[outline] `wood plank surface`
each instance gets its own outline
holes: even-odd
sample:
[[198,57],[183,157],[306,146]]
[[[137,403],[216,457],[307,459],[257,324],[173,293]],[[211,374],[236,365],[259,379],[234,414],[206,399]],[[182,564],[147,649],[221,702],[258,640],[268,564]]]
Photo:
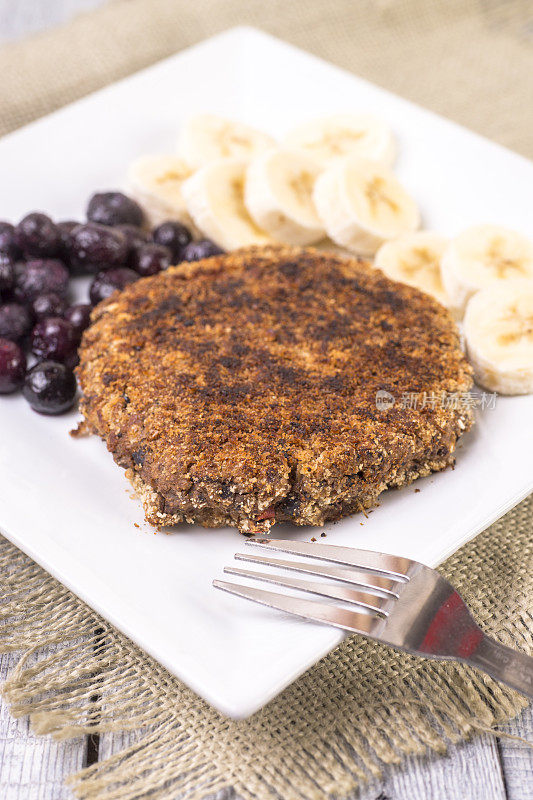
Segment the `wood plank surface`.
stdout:
[[[519,743],[483,736],[451,748],[447,757],[408,758],[399,766],[389,768],[382,779],[365,786],[358,796],[361,800],[506,800],[533,800],[533,750]],[[50,737],[35,736],[30,733],[27,720],[13,720],[5,703],[0,702],[0,800],[72,800],[72,795],[63,784],[64,778],[84,766],[87,758],[87,738],[55,743]],[[36,0],[32,2],[15,2],[11,0],[0,0],[0,41],[7,41],[62,22],[74,13],[99,5],[104,0]],[[123,734],[105,734],[100,737],[96,756],[102,760],[132,743],[139,734],[130,732]],[[511,733],[533,742],[533,711],[531,705],[518,719],[504,727]],[[17,658],[3,654],[0,658],[0,680],[4,680]]]
[[421,800],[506,800],[507,796],[501,768],[496,740],[488,736],[482,736],[472,741],[451,747],[447,756],[408,757],[400,765],[388,768],[383,780],[374,782],[363,789],[357,800]]
[[[85,737],[57,743],[50,736],[36,736],[30,732],[28,719],[15,720],[10,714],[6,702],[0,703],[0,800],[72,800],[72,794],[64,785],[65,777],[82,768],[85,764],[87,746]],[[8,673],[15,665],[17,658],[10,654],[1,654],[0,659],[0,682],[4,681]]]
[[501,728],[514,736],[521,737],[531,743],[529,747],[521,742],[504,739],[499,739],[499,751],[504,779],[509,800],[533,800],[533,705],[531,705],[517,718]]

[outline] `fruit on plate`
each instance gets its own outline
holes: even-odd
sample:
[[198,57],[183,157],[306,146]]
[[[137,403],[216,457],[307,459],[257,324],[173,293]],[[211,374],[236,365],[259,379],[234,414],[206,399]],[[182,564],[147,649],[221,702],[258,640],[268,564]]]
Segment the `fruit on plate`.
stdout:
[[89,221],[109,226],[113,226],[126,224],[138,227],[142,226],[144,221],[144,215],[142,209],[133,199],[118,191],[96,193],[91,197],[87,209],[87,218]]
[[393,174],[386,168],[372,161],[351,157],[335,163],[321,174],[316,181],[313,194],[315,206],[329,237],[336,243],[356,253],[367,255],[374,254],[383,242],[414,231],[420,226],[420,214],[415,202]]
[[19,258],[22,254],[16,242],[16,234],[14,225],[6,221],[1,220],[0,223],[0,253],[15,258]]
[[71,264],[79,272],[95,273],[101,269],[123,265],[127,260],[130,247],[126,235],[116,228],[106,226],[92,222],[76,226],[71,232],[69,243],[69,255]]
[[26,358],[22,349],[14,342],[4,338],[0,338],[0,394],[9,394],[20,388],[23,384],[26,370]]
[[446,238],[436,233],[428,231],[418,231],[403,236],[382,245],[375,256],[374,265],[380,269],[390,278],[415,287],[424,291],[446,306],[449,302],[443,285],[441,273],[441,260],[448,243]]
[[0,303],[0,337],[4,339],[8,339],[14,342],[19,342],[23,340],[31,330],[32,324],[32,314],[26,306],[15,302]]
[[127,267],[117,267],[97,273],[90,286],[89,293],[91,302],[94,306],[108,297],[117,290],[121,290],[127,285],[137,280],[139,277],[138,273]]
[[78,337],[71,323],[60,317],[48,317],[36,323],[31,335],[31,351],[40,361],[50,359],[73,367],[77,362],[77,353]]
[[244,187],[247,163],[244,159],[227,158],[214,161],[201,168],[183,184],[183,195],[194,224],[208,237],[226,251],[249,245],[265,245],[271,241],[270,237],[258,227],[248,212],[244,202]]
[[144,156],[137,159],[130,165],[127,176],[128,191],[141,205],[152,226],[158,225],[168,220],[177,220],[190,228],[190,220],[182,193],[183,183],[193,174],[194,169],[179,156],[158,154]]
[[443,282],[450,299],[451,306],[461,315],[470,297],[479,290],[495,282],[501,284],[517,278],[533,278],[533,242],[518,232],[499,226],[485,224],[469,228],[452,241],[443,256],[442,263]]
[[464,332],[469,360],[473,366],[476,380],[484,388],[504,394],[525,394],[533,392],[533,279],[515,279],[504,282],[498,281],[479,291],[468,302],[464,319]]
[[192,241],[183,249],[182,260],[185,261],[192,262],[201,260],[225,253],[221,248],[209,239],[203,239],[198,241]]
[[33,300],[30,307],[34,318],[38,321],[42,320],[48,317],[59,317],[63,316],[68,304],[64,298],[55,293],[50,292],[39,295]]
[[39,212],[32,212],[24,217],[18,224],[15,229],[14,235],[16,244],[24,254],[28,256],[45,257],[52,257],[57,254],[60,244],[60,232],[57,227],[47,215]]
[[[134,200],[115,190],[94,194],[88,203],[86,224],[71,220],[55,221],[41,211],[28,214],[16,225],[0,219],[0,394],[10,393],[22,388],[26,373],[25,349],[30,351],[31,357],[47,364],[46,368],[37,365],[29,371],[23,394],[35,410],[45,413],[61,413],[71,407],[75,399],[76,381],[71,369],[78,361],[77,350],[84,331],[89,328],[92,306],[141,277],[153,275],[182,260],[197,260],[223,251],[208,239],[193,242],[191,232],[180,222],[166,219],[155,231],[147,230],[144,211]],[[91,303],[69,304],[71,287],[78,275],[94,275],[89,291]]]
[[252,160],[247,170],[244,195],[246,208],[258,226],[280,242],[297,245],[308,245],[314,243],[325,237],[325,231],[314,206],[313,197],[314,184],[321,171],[316,162],[305,154],[287,150],[272,149]]
[[189,118],[182,129],[178,144],[178,153],[191,167],[198,168],[220,158],[230,158],[249,159],[272,147],[276,144],[272,137],[243,123],[211,114],[196,114]]
[[61,363],[48,360],[38,363],[27,372],[22,392],[32,409],[42,414],[55,415],[63,413],[72,407],[76,396],[77,388],[76,379],[72,370]]
[[68,307],[64,314],[64,318],[71,324],[79,341],[84,330],[90,325],[90,315],[93,307],[89,304],[79,303]]
[[25,263],[18,262],[15,272],[15,284],[14,293],[16,298],[22,302],[31,302],[38,296],[45,293],[53,293],[65,298],[68,294],[69,273],[63,262],[57,259],[42,259],[34,258]]
[[15,278],[15,269],[12,257],[6,253],[0,252],[0,296],[4,293],[8,293],[13,289]]
[[288,147],[301,149],[323,166],[329,166],[332,161],[352,155],[376,161],[390,167],[395,160],[396,148],[391,128],[383,121],[369,114],[343,113],[328,116],[303,123],[291,130],[285,138],[285,143]]
[[170,266],[172,259],[172,255],[170,251],[167,247],[153,243],[149,243],[138,247],[135,251],[132,260],[132,267],[140,276],[144,277],[156,274],[162,270],[166,269]]
[[155,243],[168,248],[172,254],[173,263],[179,263],[183,257],[183,251],[192,240],[191,234],[188,228],[181,223],[176,221],[165,221],[154,229],[152,238]]

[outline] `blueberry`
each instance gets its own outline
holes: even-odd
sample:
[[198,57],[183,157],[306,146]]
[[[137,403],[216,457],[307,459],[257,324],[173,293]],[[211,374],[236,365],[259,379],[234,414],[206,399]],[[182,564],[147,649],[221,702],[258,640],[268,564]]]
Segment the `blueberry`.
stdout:
[[47,317],[56,317],[63,316],[66,308],[66,304],[65,299],[54,293],[46,293],[37,296],[31,304],[31,306],[35,319],[39,321]]
[[220,247],[210,240],[206,239],[205,239],[189,243],[184,249],[182,255],[182,260],[187,261],[197,261],[217,255],[223,254],[224,252]]
[[49,317],[38,322],[33,329],[31,336],[31,351],[40,361],[49,359],[60,362],[72,367],[77,363],[77,350],[78,338],[71,323],[59,317]]
[[53,293],[65,298],[68,292],[69,273],[64,264],[59,259],[34,259],[24,263],[15,264],[15,295],[18,300],[29,302],[33,301],[40,294]]
[[64,314],[64,318],[71,323],[79,340],[84,330],[90,325],[90,315],[93,307],[89,304],[80,304],[82,303],[73,305],[66,309]]
[[170,250],[166,247],[156,244],[145,244],[135,250],[132,260],[132,266],[138,274],[144,277],[156,274],[163,270],[167,269],[170,265],[172,258]]
[[59,251],[61,258],[67,262],[69,262],[71,241],[71,232],[81,223],[71,220],[67,220],[56,223],[59,233],[60,240]]
[[89,291],[91,303],[94,305],[107,298],[116,290],[120,290],[130,283],[136,281],[139,277],[137,273],[130,269],[125,267],[118,267],[101,272],[94,278]]
[[128,242],[128,251],[127,266],[134,268],[134,264],[137,249],[151,242],[151,235],[142,229],[129,224],[123,224],[115,226],[114,230],[119,231],[125,235]]
[[52,257],[58,254],[60,243],[60,233],[57,227],[47,215],[38,212],[34,212],[23,218],[15,228],[15,241],[17,245],[26,255],[43,257]]
[[151,242],[151,234],[131,224],[118,224],[114,229],[119,231],[125,235],[128,242],[128,246],[131,248],[137,247],[147,243]]
[[87,210],[87,220],[109,226],[114,226],[120,224],[130,224],[139,227],[143,224],[144,216],[142,209],[135,201],[122,193],[114,191],[114,192],[95,193],[90,199]]
[[166,221],[153,230],[153,239],[155,243],[169,248],[171,252],[175,264],[183,260],[183,252],[185,248],[192,240],[192,236],[189,230],[181,223],[174,221]]
[[23,385],[26,369],[26,358],[21,348],[14,342],[6,339],[0,338],[0,394],[7,394],[15,391]]
[[129,249],[126,236],[121,232],[90,221],[89,223],[76,226],[71,232],[69,250],[70,262],[77,270],[94,273],[100,270],[126,263]]
[[20,257],[22,254],[16,243],[14,226],[10,223],[6,221],[0,221],[0,253],[6,254],[15,259]]
[[28,371],[23,388],[23,395],[33,409],[39,413],[54,415],[63,413],[72,407],[75,399],[77,388],[76,380],[73,371],[63,364],[48,360],[37,364]]
[[0,253],[0,293],[10,292],[14,286],[15,273],[14,264],[11,256],[5,253]]
[[10,302],[0,305],[0,337],[11,340],[15,342],[19,342],[30,332],[32,325],[32,318],[28,309],[22,305],[14,302]]

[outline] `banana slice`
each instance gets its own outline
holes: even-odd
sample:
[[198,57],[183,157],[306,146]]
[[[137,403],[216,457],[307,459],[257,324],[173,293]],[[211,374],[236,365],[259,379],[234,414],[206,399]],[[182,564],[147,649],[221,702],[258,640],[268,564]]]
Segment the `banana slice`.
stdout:
[[383,242],[416,230],[420,223],[419,211],[414,201],[390,171],[374,162],[356,157],[351,157],[334,164],[323,172],[316,181],[313,196],[316,209],[329,237],[336,243],[360,254],[373,255]]
[[249,159],[276,145],[275,140],[266,134],[240,122],[230,120],[211,114],[198,114],[189,118],[182,130],[178,144],[178,152],[184,160],[194,167],[200,167],[214,160],[222,158],[234,158]]
[[376,254],[374,265],[380,269],[391,279],[402,282],[422,290],[433,297],[443,305],[448,305],[448,298],[442,282],[440,263],[448,242],[445,238],[435,233],[427,231],[419,231],[383,244]]
[[312,197],[314,184],[321,170],[313,160],[301,153],[281,150],[272,150],[252,160],[247,170],[245,186],[245,205],[258,226],[268,232],[272,237],[281,242],[296,245],[308,245],[321,240],[325,235],[325,231],[316,212]]
[[468,302],[464,319],[464,331],[468,355],[474,369],[476,381],[487,389],[505,394],[527,394],[533,392],[533,280],[511,279],[504,283],[496,282],[476,293]]
[[533,278],[533,243],[521,234],[503,227],[492,225],[480,225],[468,229],[451,242],[442,259],[442,272],[443,282],[452,306],[458,314],[462,313],[469,298],[476,292],[494,282],[501,284],[516,278]]
[[379,119],[367,114],[335,114],[299,125],[286,135],[285,144],[290,148],[301,149],[325,167],[333,160],[352,155],[377,161],[389,166],[394,163],[396,148],[392,132],[388,125]]
[[193,174],[193,170],[181,159],[172,155],[147,155],[132,162],[128,170],[127,179],[129,193],[142,205],[152,226],[157,225],[169,219],[177,220],[188,226],[191,222],[182,193],[183,183]]
[[239,159],[219,159],[203,167],[184,183],[182,192],[189,212],[195,224],[203,234],[210,238],[226,251],[249,245],[262,245],[272,242],[268,235],[258,227],[248,213],[244,203],[244,185],[247,161]]

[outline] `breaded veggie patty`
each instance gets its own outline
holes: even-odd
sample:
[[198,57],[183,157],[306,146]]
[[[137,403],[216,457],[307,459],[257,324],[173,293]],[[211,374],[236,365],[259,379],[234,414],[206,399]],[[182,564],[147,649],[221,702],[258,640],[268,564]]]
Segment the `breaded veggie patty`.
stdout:
[[405,484],[453,463],[456,440],[473,422],[469,405],[449,401],[450,394],[465,392],[472,386],[471,370],[460,347],[456,327],[447,310],[421,291],[392,281],[365,262],[313,250],[281,247],[247,249],[178,266],[130,285],[97,306],[81,344],[78,374],[83,394],[81,408],[89,430],[99,435],[142,497],[147,521],[158,526],[187,522],[208,526],[235,526],[242,532],[265,532],[275,521],[290,521],[299,525],[318,525],[372,506],[385,488]]

